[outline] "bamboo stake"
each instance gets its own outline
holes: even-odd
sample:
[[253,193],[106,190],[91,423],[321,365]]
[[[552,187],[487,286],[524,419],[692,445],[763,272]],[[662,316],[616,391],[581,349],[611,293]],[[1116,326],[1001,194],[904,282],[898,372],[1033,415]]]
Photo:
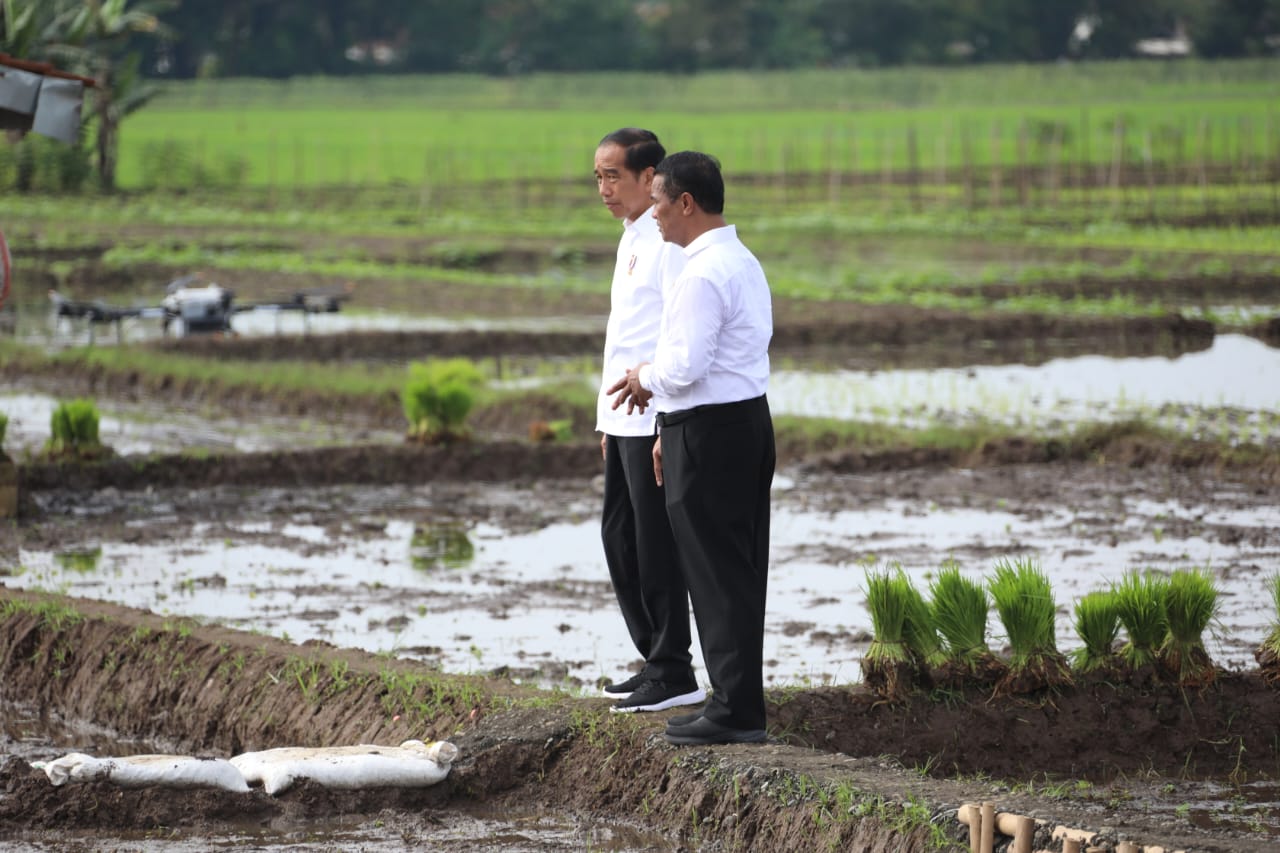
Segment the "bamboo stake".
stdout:
[[1196,162],[1201,198],[1202,213],[1206,215],[1210,212],[1211,207],[1207,187],[1207,149],[1209,142],[1209,129],[1206,118],[1202,116],[1199,125]]
[[1080,853],[1081,845],[1079,840],[1070,838],[1063,838],[1063,853]]
[[1031,845],[1034,837],[1035,823],[1032,818],[1019,815],[1016,819],[1016,826],[1013,838],[1012,853],[1031,853]]
[[908,126],[907,142],[908,150],[908,168],[909,196],[912,213],[920,213],[920,194],[919,190],[920,174],[920,168],[917,133],[914,124]]
[[1142,156],[1143,164],[1147,171],[1147,215],[1151,216],[1152,222],[1156,222],[1156,170],[1155,157],[1151,150],[1151,128],[1147,128],[1147,132],[1143,134],[1142,147]]
[[832,207],[838,202],[840,183],[840,173],[837,164],[838,160],[834,130],[828,126],[826,136],[826,154],[828,169],[828,202]]
[[1117,848],[1117,853],[1140,853],[1137,847],[1133,842],[1125,841],[1119,844]]
[[981,816],[980,853],[993,853],[995,821],[995,811],[994,804],[990,802],[984,802],[981,807]]
[[[981,815],[979,808],[976,804],[967,804],[960,809],[960,819],[969,825],[969,839],[970,853],[980,853]],[[966,810],[968,815],[963,815]]]
[[990,206],[994,209],[1000,208],[1000,198],[1002,190],[1001,184],[1000,155],[999,145],[1000,141],[1000,129],[998,123],[992,125],[991,150],[991,172],[990,176],[991,188]]
[[967,127],[962,132],[961,141],[964,194],[966,209],[973,212],[975,204],[975,196],[972,146]]
[[1025,212],[1029,202],[1028,128],[1025,119],[1019,123],[1017,145],[1017,162],[1016,167],[1018,182],[1018,190],[1019,204]]
[[1051,203],[1056,207],[1060,200],[1059,190],[1060,186],[1059,168],[1063,150],[1063,124],[1055,123],[1054,130],[1050,145],[1047,182]]

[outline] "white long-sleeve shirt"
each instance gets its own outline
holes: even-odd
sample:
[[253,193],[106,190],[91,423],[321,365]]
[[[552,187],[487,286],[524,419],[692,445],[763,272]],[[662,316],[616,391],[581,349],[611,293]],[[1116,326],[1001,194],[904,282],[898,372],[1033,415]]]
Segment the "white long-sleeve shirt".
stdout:
[[619,244],[611,291],[611,308],[606,332],[601,383],[597,407],[597,430],[613,436],[641,436],[654,434],[656,411],[651,405],[643,414],[638,412],[628,415],[625,406],[615,411],[612,407],[613,395],[606,395],[605,390],[639,363],[653,360],[662,319],[664,292],[674,281],[685,265],[685,257],[678,246],[664,242],[650,208],[634,221],[624,222],[624,232]]
[[662,323],[653,361],[641,369],[638,382],[655,395],[649,410],[676,412],[702,405],[738,402],[766,394],[769,374],[768,346],[772,335],[771,294],[760,263],[737,237],[735,226],[729,225],[703,233],[683,249],[687,265],[668,291],[663,308]]

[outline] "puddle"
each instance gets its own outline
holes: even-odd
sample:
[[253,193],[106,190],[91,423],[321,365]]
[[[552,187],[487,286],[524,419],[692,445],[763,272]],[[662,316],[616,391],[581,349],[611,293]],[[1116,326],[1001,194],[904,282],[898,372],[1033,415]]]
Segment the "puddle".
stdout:
[[[1175,357],[1119,358],[1092,355],[1052,360],[1037,366],[1013,365],[881,370],[815,370],[789,366],[773,372],[768,393],[774,414],[875,421],[918,427],[938,423],[996,421],[1025,429],[1060,430],[1084,422],[1108,421],[1138,416],[1173,431],[1209,439],[1274,444],[1280,441],[1280,351],[1244,335],[1219,335],[1208,349]],[[401,442],[403,434],[393,431],[352,431],[322,420],[256,418],[251,422],[159,406],[104,402],[100,430],[103,442],[121,454],[178,451],[193,449],[249,451],[378,441]],[[50,416],[58,401],[43,395],[0,388],[0,410],[10,417],[6,447],[13,453],[36,452],[48,438]],[[598,380],[593,359],[505,359],[497,363],[503,378],[492,382],[497,389],[528,389],[578,376],[592,388]]]
[[[355,332],[421,332],[502,330],[532,332],[599,332],[602,341],[607,316],[458,317],[414,315],[356,309],[336,312],[309,313],[286,310],[254,310],[235,314],[231,321],[233,333],[238,336],[259,337],[278,335],[333,335]],[[109,346],[124,343],[129,344],[163,339],[165,335],[160,319],[150,318],[128,318],[115,323],[92,324],[82,319],[58,317],[51,312],[28,305],[19,307],[14,334],[21,343],[53,349],[92,345]]]
[[[102,443],[122,455],[193,450],[248,452],[269,450],[284,447],[328,446],[377,441],[403,442],[403,434],[389,431],[353,430],[348,426],[317,419],[255,417],[252,421],[197,413],[159,404],[132,403],[110,400],[98,404],[100,414],[99,433]],[[0,387],[0,409],[9,419],[5,442],[5,450],[13,457],[36,453],[43,449],[51,434],[50,417],[62,400],[43,394],[12,392]]]
[[[1209,349],[1173,357],[1119,358],[1092,355],[1052,360],[1037,366],[1018,365],[978,366],[934,369],[808,371],[786,369],[773,371],[768,395],[774,412],[849,420],[878,420],[915,426],[935,421],[988,420],[1034,427],[1049,427],[1086,421],[1113,420],[1140,415],[1174,429],[1208,431],[1216,437],[1223,429],[1251,441],[1276,441],[1280,436],[1280,351],[1246,335],[1218,335]],[[1231,409],[1238,415],[1225,422],[1196,412],[1203,409]]]
[[[599,544],[596,497],[588,486],[558,485],[554,504],[543,490],[518,486],[492,498],[538,509],[535,530],[503,525],[504,510],[493,510],[489,519],[440,515],[454,500],[428,486],[310,490],[306,497],[210,490],[192,495],[186,509],[161,496],[135,496],[125,529],[53,550],[20,548],[5,585],[53,590],[305,641],[311,639],[425,660],[454,672],[506,671],[520,681],[574,687],[626,672],[636,660],[618,612]],[[978,580],[1003,556],[1035,556],[1052,579],[1059,607],[1058,640],[1063,651],[1077,646],[1070,609],[1078,597],[1116,581],[1128,570],[1210,567],[1221,591],[1220,623],[1206,645],[1217,664],[1230,667],[1252,667],[1252,652],[1276,619],[1263,580],[1280,562],[1280,509],[1229,483],[1188,500],[1151,498],[1147,487],[1126,490],[1103,483],[1081,499],[1066,498],[1057,470],[1026,475],[1045,478],[1033,500],[1026,484],[1011,506],[965,472],[915,473],[933,500],[881,490],[882,477],[795,484],[781,477],[776,485],[765,655],[769,684],[855,683],[871,628],[864,592],[866,566],[899,562],[922,590],[937,567],[950,558]],[[239,515],[223,522],[196,520],[195,507],[235,501]],[[867,490],[857,503],[841,497],[845,488]],[[157,542],[137,544],[147,530]]]

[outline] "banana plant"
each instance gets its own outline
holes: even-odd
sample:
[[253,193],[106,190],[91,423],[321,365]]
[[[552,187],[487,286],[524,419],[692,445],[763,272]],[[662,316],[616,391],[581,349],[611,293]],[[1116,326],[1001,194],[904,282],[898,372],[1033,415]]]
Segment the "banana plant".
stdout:
[[96,120],[96,155],[100,186],[105,191],[114,190],[119,129],[124,118],[154,98],[160,91],[140,74],[138,54],[125,52],[131,35],[140,33],[159,38],[171,36],[171,31],[159,20],[159,14],[176,6],[173,0],[82,0],[77,3],[64,4],[52,23],[60,42],[49,47],[50,54],[61,58],[95,80],[96,84],[92,92],[92,112]]

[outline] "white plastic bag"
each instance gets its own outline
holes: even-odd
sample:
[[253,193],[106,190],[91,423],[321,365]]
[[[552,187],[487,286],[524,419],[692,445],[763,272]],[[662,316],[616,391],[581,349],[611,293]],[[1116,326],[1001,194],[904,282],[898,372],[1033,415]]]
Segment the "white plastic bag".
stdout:
[[154,786],[183,788],[198,787],[212,787],[238,792],[247,792],[249,787],[239,770],[225,759],[170,755],[144,755],[110,758],[97,758],[81,753],[71,753],[49,762],[35,762],[31,766],[44,771],[53,785],[58,786],[71,782],[107,781],[122,787],[134,788]]
[[409,740],[396,747],[363,744],[354,746],[321,748],[288,747],[241,754],[230,759],[248,784],[261,783],[266,793],[273,795],[288,789],[297,781],[305,778],[328,788],[353,789],[380,787],[421,787],[435,784],[445,779],[459,749],[450,743],[437,741],[427,744],[419,740]]

